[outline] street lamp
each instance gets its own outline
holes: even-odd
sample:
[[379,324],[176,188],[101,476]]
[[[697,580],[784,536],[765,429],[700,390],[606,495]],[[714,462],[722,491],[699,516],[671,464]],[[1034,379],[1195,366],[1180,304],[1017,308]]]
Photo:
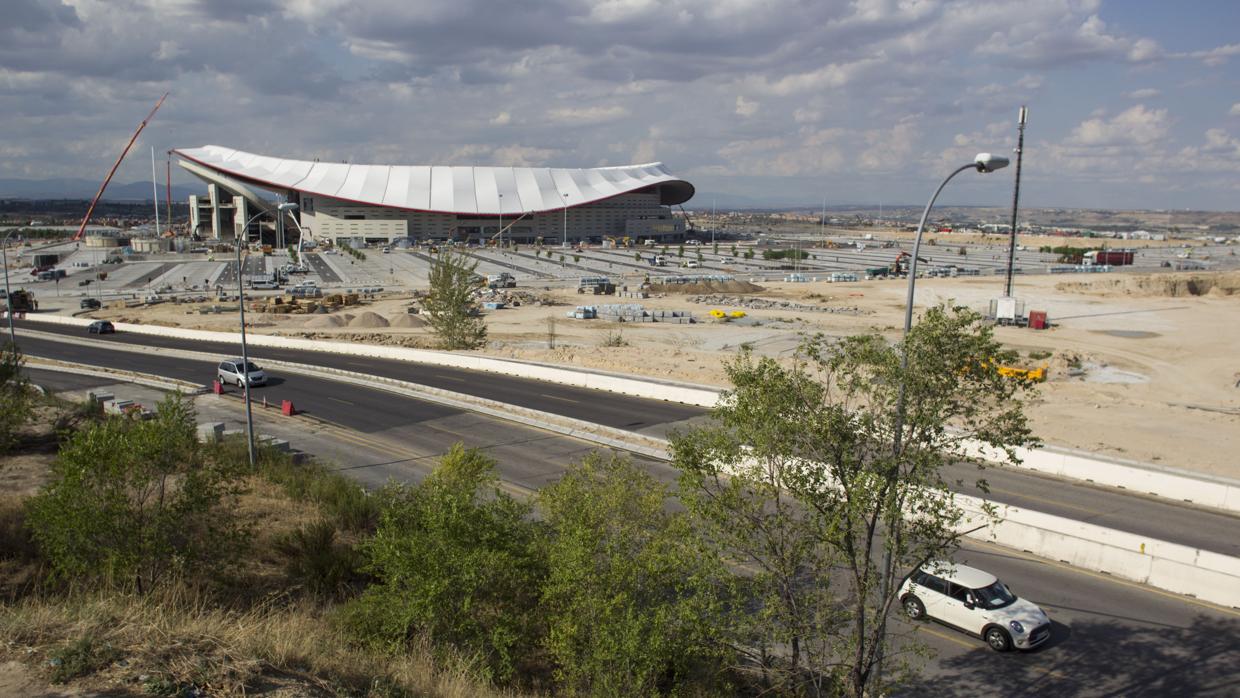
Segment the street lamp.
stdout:
[[563,213],[563,233],[562,248],[567,248],[567,202],[569,195],[568,193],[563,193],[562,196],[564,200]]
[[[245,326],[244,299],[244,293],[242,281],[242,260],[241,251],[243,243],[248,245],[248,228],[251,223],[268,211],[260,211],[246,221],[236,239],[237,279],[241,345],[242,351],[242,372],[245,377],[244,384],[244,397],[247,427],[247,440],[249,463],[253,468],[256,464],[250,387],[250,375]],[[276,208],[277,218],[281,218],[285,213],[296,209],[297,205],[293,203],[281,203]]]
[[503,223],[503,195],[501,192],[498,196],[499,200],[499,229],[498,234],[500,247],[504,248]]
[[16,346],[11,292],[9,278],[9,270],[7,260],[7,247],[10,237],[19,229],[15,229],[9,231],[0,243],[0,255],[3,259],[6,300],[6,312],[11,345],[15,348]]
[[[901,376],[898,391],[893,440],[893,457],[898,458],[902,444],[902,434],[906,408],[906,387],[903,376],[908,366],[907,338],[911,328],[918,257],[925,224],[932,207],[946,184],[958,174],[969,169],[973,169],[980,173],[989,173],[1008,166],[1009,159],[987,153],[979,153],[971,163],[961,166],[949,174],[940,184],[928,202],[919,221],[909,266],[906,305],[901,347]],[[883,566],[881,598],[887,599],[891,592],[893,558],[889,547],[885,546]],[[881,674],[882,658],[880,653],[876,667],[876,674]]]

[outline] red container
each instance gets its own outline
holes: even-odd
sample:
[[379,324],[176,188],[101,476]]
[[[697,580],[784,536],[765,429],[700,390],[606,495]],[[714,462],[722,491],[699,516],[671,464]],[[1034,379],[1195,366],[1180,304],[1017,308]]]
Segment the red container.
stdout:
[[1046,311],[1030,311],[1028,326],[1032,329],[1046,329],[1048,324],[1047,313]]

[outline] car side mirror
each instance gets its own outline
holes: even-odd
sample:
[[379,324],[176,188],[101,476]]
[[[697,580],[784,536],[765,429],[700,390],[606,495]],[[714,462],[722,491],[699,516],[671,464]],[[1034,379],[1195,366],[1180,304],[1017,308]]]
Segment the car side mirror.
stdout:
[[966,609],[973,610],[975,607],[975,603],[971,600],[966,599],[964,602],[964,606]]

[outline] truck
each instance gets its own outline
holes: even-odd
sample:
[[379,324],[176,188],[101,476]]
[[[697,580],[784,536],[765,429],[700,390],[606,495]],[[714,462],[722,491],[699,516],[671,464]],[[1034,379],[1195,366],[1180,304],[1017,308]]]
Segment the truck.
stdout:
[[1087,265],[1106,265],[1115,266],[1132,265],[1134,262],[1134,252],[1130,250],[1093,250],[1083,254],[1083,263]]
[[12,291],[8,299],[8,305],[12,312],[32,312],[38,309],[38,303],[34,298],[34,294],[23,289]]

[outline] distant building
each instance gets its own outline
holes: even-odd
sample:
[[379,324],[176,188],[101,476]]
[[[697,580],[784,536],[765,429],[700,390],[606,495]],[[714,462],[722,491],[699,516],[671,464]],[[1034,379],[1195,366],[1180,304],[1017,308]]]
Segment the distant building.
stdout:
[[218,146],[174,150],[181,166],[207,183],[206,197],[190,196],[190,229],[207,238],[270,237],[271,219],[246,231],[239,229],[259,211],[274,211],[275,203],[259,192],[272,192],[298,205],[285,226],[319,240],[393,244],[403,240],[485,242],[501,237],[506,242],[529,244],[540,238],[549,245],[567,237],[568,242],[626,237],[668,242],[684,239],[684,221],[673,216],[670,207],[686,202],[695,194],[692,184],[669,173],[661,163],[616,167],[575,169],[502,167],[361,165],[284,159],[252,154]]

